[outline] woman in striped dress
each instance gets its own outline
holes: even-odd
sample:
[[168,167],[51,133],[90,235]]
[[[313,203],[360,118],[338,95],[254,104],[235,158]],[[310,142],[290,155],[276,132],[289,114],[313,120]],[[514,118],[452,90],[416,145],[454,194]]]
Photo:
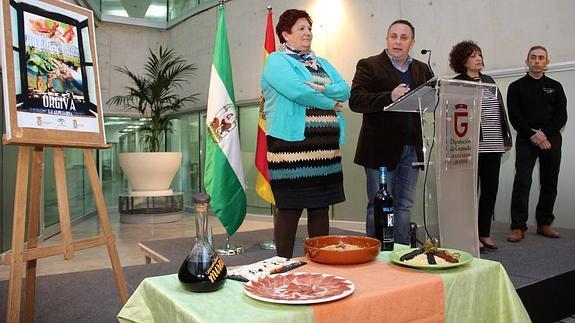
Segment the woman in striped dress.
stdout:
[[264,112],[266,123],[268,152],[267,157],[271,185],[277,209],[277,213],[274,226],[274,236],[278,256],[291,258],[299,219],[304,209],[308,210],[308,235],[312,237],[329,234],[328,206],[345,201],[341,163],[341,152],[339,146],[343,141],[343,118],[340,114],[342,103],[349,98],[349,87],[332,65],[325,58],[317,57],[311,49],[312,33],[312,20],[304,10],[288,9],[280,17],[276,29],[280,42],[279,50],[271,54],[267,59],[261,82],[265,101]]
[[[503,153],[511,149],[512,141],[508,120],[501,94],[493,88],[485,88],[483,93],[481,109],[480,135],[478,165],[479,195],[478,220],[478,227],[481,250],[496,250],[497,248],[490,237],[490,230],[498,189],[501,158]],[[454,78],[456,79],[496,84],[490,76],[480,73],[485,66],[481,49],[475,42],[467,40],[456,44],[452,49],[449,57],[450,67],[457,73],[461,73]]]

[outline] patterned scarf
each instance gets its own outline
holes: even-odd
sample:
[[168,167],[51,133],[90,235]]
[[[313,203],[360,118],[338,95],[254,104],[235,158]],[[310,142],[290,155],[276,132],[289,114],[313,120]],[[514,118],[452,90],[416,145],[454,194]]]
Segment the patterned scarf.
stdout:
[[319,66],[320,66],[316,59],[315,53],[311,49],[307,51],[298,50],[289,46],[285,43],[281,43],[278,50],[280,52],[284,52],[291,55],[295,56],[301,60],[307,66],[309,66],[315,70],[318,70]]

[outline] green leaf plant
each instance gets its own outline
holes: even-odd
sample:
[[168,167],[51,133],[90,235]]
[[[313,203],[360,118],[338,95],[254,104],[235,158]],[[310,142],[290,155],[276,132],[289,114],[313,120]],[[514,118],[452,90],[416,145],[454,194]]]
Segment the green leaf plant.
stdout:
[[114,96],[106,102],[111,105],[124,107],[128,110],[135,110],[147,121],[137,130],[143,137],[149,151],[156,152],[160,151],[162,140],[166,134],[173,132],[172,121],[176,116],[177,112],[188,102],[196,102],[198,93],[182,96],[176,93],[184,89],[184,85],[189,83],[189,79],[197,69],[194,64],[188,63],[183,56],[176,54],[173,50],[160,47],[158,51],[154,52],[150,49],[142,74],[137,74],[131,71],[126,67],[115,67],[116,71],[128,76],[129,82],[124,88],[128,94]]

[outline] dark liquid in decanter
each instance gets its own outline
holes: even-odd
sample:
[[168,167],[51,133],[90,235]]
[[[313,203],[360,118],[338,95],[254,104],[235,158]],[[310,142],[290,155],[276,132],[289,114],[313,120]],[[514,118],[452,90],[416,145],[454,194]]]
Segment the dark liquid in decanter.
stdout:
[[195,262],[191,261],[187,258],[182,264],[178,273],[178,277],[184,289],[193,292],[209,292],[217,290],[223,287],[226,279],[227,271],[221,258],[217,257],[217,259],[213,259],[209,262]]
[[196,214],[195,218],[196,228],[196,241],[193,247],[178,271],[178,278],[181,284],[184,289],[193,292],[208,292],[215,291],[223,287],[225,283],[227,274],[227,270],[223,260],[216,252],[207,238],[208,228],[208,219],[207,214],[210,197],[204,193],[197,193],[192,196],[192,200],[196,206]]

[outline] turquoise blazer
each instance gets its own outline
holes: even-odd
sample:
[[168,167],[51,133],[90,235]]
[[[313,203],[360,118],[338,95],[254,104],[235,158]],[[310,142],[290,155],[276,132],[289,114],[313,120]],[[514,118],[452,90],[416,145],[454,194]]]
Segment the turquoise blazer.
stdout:
[[[350,87],[332,65],[324,58],[316,57],[318,62],[332,80],[332,84],[326,84],[324,93],[316,91],[304,83],[304,81],[312,82],[312,75],[300,62],[285,53],[279,52],[273,52],[266,60],[261,82],[262,89],[265,100],[264,111],[266,118],[266,130],[268,135],[287,141],[304,141],[305,119],[305,113],[306,107],[310,107],[327,110],[333,110],[335,101],[347,101],[350,96]],[[337,112],[339,122],[340,134],[339,143],[343,144],[345,136],[344,131],[345,122],[341,113]]]

